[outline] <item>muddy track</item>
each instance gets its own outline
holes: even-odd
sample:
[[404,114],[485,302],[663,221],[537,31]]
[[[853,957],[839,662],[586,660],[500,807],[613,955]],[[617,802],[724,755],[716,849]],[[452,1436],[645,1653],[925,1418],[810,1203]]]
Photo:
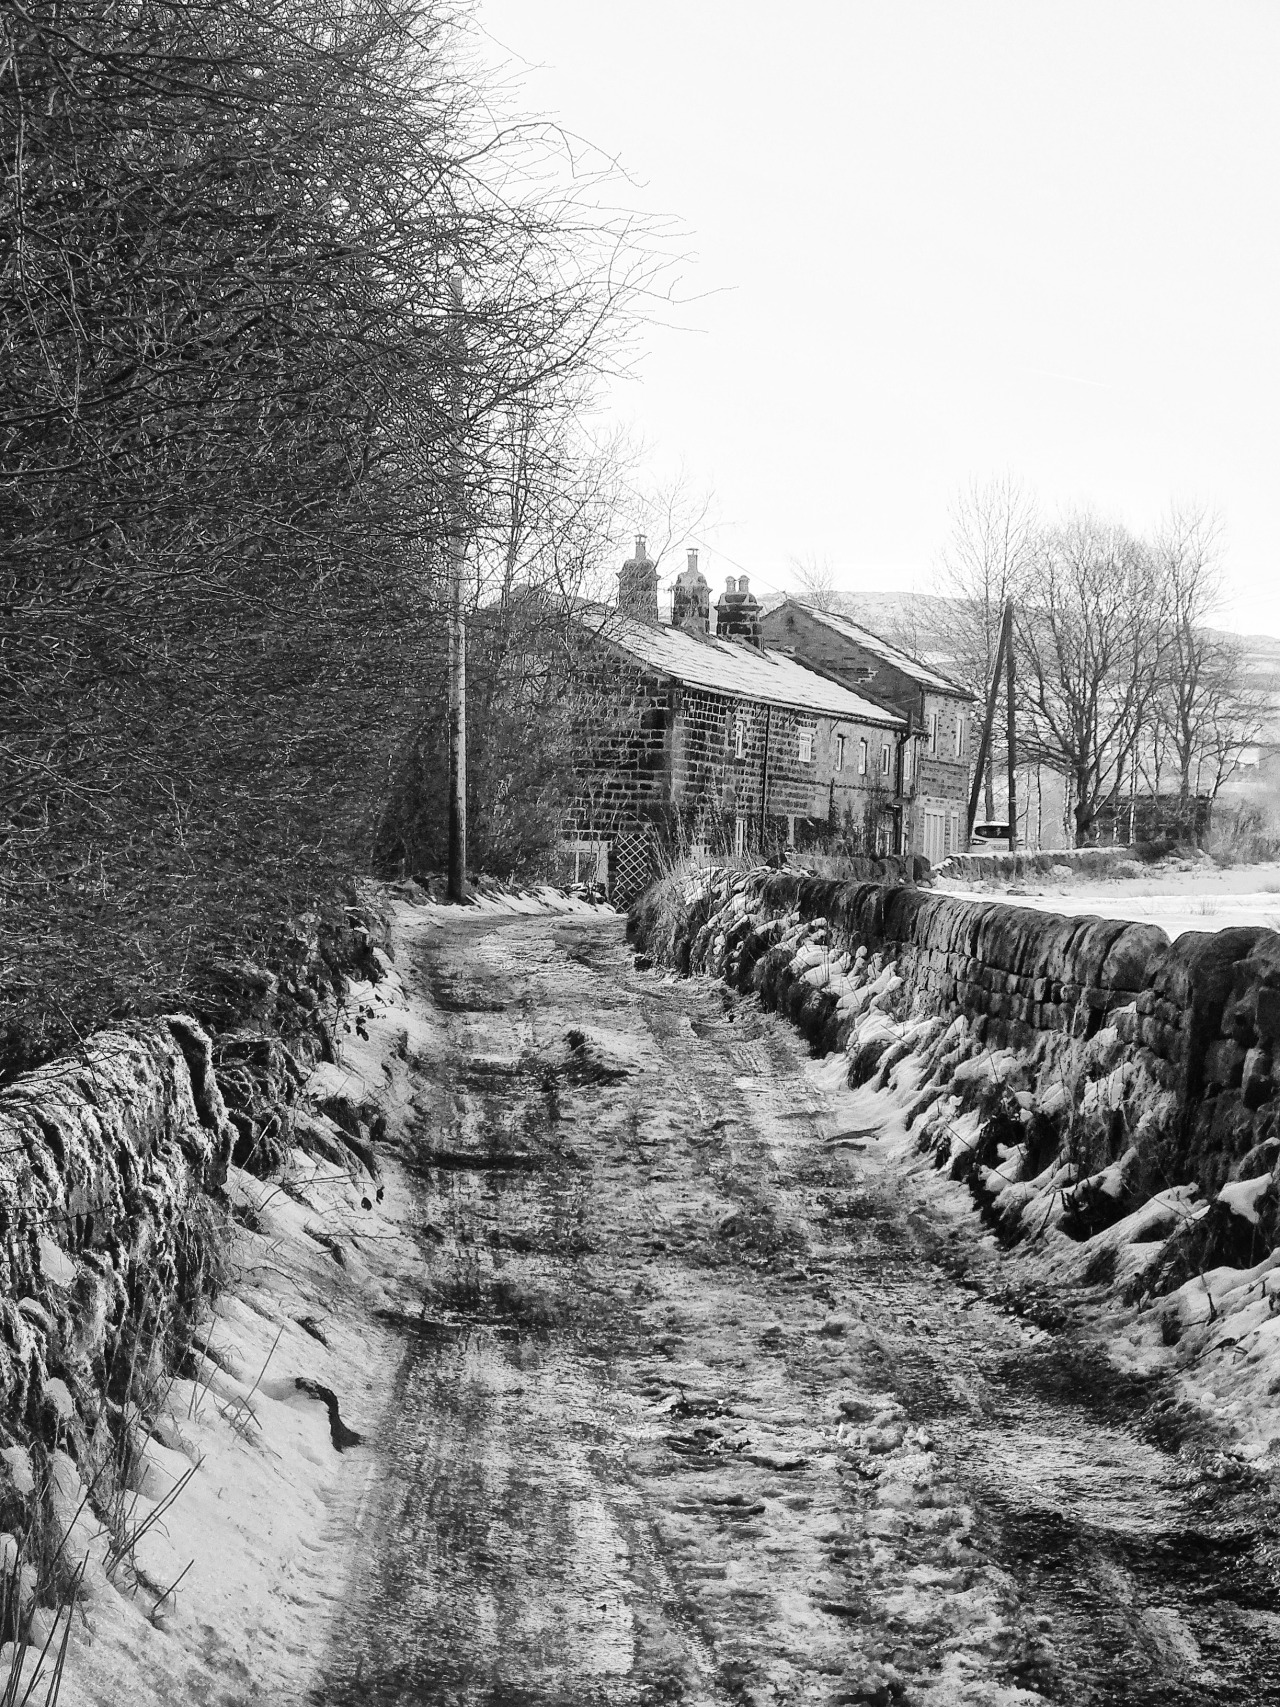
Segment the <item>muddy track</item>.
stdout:
[[422,1118],[408,1162],[421,1199],[421,1312],[398,1321],[405,1355],[377,1446],[381,1465],[323,1704],[614,1707],[663,1702],[1280,1703],[1279,1547],[1273,1489],[1221,1455],[1158,1385],[1115,1376],[1072,1332],[1070,1307],[1050,1311],[1053,1333],[997,1303],[1000,1258],[976,1235],[936,1224],[876,1159],[875,1132],[847,1130],[786,1027],[725,990],[634,971],[617,920],[460,917],[438,931],[418,975],[448,1021],[452,1070],[423,1073]]

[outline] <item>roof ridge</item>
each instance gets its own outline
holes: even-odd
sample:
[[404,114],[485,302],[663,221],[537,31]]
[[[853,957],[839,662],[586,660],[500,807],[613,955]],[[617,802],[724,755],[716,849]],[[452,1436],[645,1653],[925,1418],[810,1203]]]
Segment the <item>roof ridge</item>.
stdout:
[[893,641],[888,640],[865,624],[840,612],[829,611],[795,597],[788,597],[782,604],[794,603],[819,622],[844,624],[875,641],[878,645],[906,660],[920,670],[945,685],[951,691],[970,699],[977,696],[948,675]]

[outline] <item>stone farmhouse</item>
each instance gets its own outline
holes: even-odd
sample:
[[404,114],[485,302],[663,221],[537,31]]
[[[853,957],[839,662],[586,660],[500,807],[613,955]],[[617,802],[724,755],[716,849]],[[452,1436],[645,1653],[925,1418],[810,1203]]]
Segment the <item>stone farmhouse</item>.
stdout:
[[973,695],[938,672],[851,620],[789,598],[762,618],[764,643],[900,715],[908,725],[904,748],[902,800],[904,851],[923,854],[935,864],[953,852],[964,851],[967,844],[967,810],[971,771]]
[[618,609],[579,613],[597,655],[591,713],[584,721],[575,799],[565,821],[563,848],[574,857],[578,875],[606,884],[615,900],[624,903],[650,880],[660,848],[687,847],[742,853],[805,845],[839,830],[878,853],[900,852],[903,846],[902,769],[907,720],[895,711],[764,643],[760,608],[745,578],[730,578],[714,608],[694,550],[674,586],[670,623],[659,620],[656,568],[641,539],[620,573]]

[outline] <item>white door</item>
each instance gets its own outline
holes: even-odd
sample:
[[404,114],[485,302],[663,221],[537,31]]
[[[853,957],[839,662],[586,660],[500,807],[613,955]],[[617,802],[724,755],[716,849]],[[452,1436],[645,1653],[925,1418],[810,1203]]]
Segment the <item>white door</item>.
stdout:
[[932,865],[939,864],[949,850],[946,844],[949,840],[947,814],[943,811],[927,809],[923,813],[924,843],[923,852]]

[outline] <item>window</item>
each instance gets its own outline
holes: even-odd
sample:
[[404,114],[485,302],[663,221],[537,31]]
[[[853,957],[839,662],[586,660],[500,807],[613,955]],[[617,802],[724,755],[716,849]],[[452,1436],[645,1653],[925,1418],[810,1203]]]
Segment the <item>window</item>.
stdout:
[[803,763],[811,763],[813,758],[814,733],[812,729],[799,730],[799,761]]
[[882,776],[889,776],[891,767],[891,750],[890,746],[887,742],[882,744],[880,752],[880,768]]
[[903,761],[903,783],[904,791],[911,785],[913,771],[915,747],[915,741],[909,738],[904,744]]
[[738,815],[735,820],[735,832],[734,845],[735,855],[741,857],[746,851],[746,819]]
[[955,758],[960,759],[964,754],[964,718],[961,713],[957,718],[954,737],[955,745]]
[[735,758],[741,759],[745,757],[745,729],[743,720],[739,719],[735,722],[734,731],[734,739],[735,747],[734,754]]
[[842,771],[844,766],[845,744],[845,736],[841,734],[836,734],[835,741],[834,770],[838,772]]
[[929,751],[932,756],[936,756],[938,751],[939,727],[939,715],[935,710],[930,716]]
[[865,738],[861,738],[859,742],[859,774],[864,776],[867,772],[868,764],[868,743]]

